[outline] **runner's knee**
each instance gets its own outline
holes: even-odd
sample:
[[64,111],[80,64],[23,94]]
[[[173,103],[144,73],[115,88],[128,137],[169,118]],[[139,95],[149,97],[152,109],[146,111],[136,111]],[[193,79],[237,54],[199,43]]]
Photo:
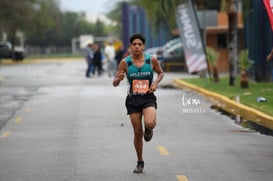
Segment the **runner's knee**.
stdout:
[[145,121],[145,127],[149,129],[153,129],[156,125],[156,121],[154,120],[150,121]]
[[135,139],[136,138],[141,138],[142,140],[143,132],[143,131],[139,129],[135,129],[134,132]]

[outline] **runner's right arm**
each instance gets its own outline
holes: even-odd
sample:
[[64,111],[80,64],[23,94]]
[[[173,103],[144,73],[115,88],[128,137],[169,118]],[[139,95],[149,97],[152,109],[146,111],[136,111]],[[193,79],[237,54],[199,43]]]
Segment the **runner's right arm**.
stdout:
[[120,63],[116,74],[113,81],[113,85],[114,87],[118,86],[123,79],[124,79],[125,75],[125,74],[127,71],[127,65],[125,61],[125,59],[122,59]]

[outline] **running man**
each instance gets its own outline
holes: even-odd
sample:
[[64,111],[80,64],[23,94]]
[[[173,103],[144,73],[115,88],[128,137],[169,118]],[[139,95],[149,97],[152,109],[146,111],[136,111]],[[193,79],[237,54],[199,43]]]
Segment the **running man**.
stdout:
[[[127,114],[129,115],[134,132],[134,145],[138,159],[136,168],[134,169],[134,173],[142,173],[144,169],[144,161],[142,156],[143,148],[143,135],[146,142],[151,141],[153,134],[153,130],[156,125],[156,111],[157,105],[155,93],[158,83],[163,79],[164,73],[156,57],[151,56],[148,54],[144,54],[145,44],[145,38],[141,33],[137,33],[133,35],[129,38],[130,43],[131,55],[126,57],[122,59],[120,63],[116,74],[113,81],[113,87],[117,87],[124,78],[126,73],[128,82],[130,86],[128,92],[125,103],[127,110]],[[157,74],[155,81],[154,79],[153,74],[154,70]],[[145,130],[143,134],[143,126],[142,119],[143,117],[144,127]]]

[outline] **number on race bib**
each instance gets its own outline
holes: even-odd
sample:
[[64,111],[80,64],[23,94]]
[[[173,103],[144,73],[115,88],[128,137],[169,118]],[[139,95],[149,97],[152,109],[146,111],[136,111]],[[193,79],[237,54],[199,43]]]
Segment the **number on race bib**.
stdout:
[[132,84],[133,88],[133,93],[142,94],[148,93],[147,92],[149,88],[149,80],[133,80],[133,86]]

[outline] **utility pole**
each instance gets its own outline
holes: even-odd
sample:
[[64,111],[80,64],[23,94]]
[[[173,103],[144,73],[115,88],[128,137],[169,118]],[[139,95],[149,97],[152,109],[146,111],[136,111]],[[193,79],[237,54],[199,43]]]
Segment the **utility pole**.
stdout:
[[229,48],[229,84],[230,86],[234,86],[235,82],[235,78],[237,74],[238,66],[238,37],[237,18],[237,4],[236,0],[229,0],[228,5],[228,20],[229,26],[228,30]]

